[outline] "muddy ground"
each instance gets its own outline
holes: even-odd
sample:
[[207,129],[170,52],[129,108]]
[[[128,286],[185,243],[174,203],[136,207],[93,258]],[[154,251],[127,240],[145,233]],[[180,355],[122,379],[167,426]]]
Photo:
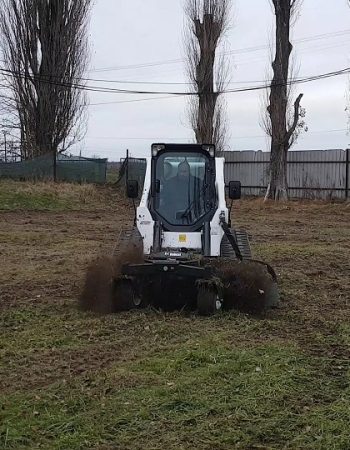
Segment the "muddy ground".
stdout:
[[[332,433],[338,433],[333,448],[350,448],[350,439],[347,431],[341,432],[342,415],[337,426],[325,422],[328,411],[316,419],[326,431],[309,436],[316,425],[307,423],[313,408],[333,404],[348,394],[350,310],[350,203],[292,202],[285,204],[263,204],[261,200],[243,200],[235,204],[232,218],[235,225],[249,231],[254,255],[269,262],[278,273],[282,299],[280,308],[259,319],[228,312],[217,318],[200,318],[190,313],[164,313],[151,310],[99,317],[78,311],[76,306],[87,265],[95,256],[111,252],[120,228],[126,224],[132,224],[132,210],[122,197],[107,190],[103,193],[107,201],[83,211],[4,211],[0,213],[0,270],[1,346],[0,388],[2,395],[3,424],[0,436],[8,448],[156,448],[182,448],[281,448],[282,443],[288,448],[329,448]],[[227,437],[232,424],[225,428],[221,438],[210,432],[212,418],[194,417],[191,431],[184,431],[183,425],[159,410],[155,416],[143,418],[150,426],[158,420],[163,433],[151,435],[149,429],[126,420],[111,430],[100,429],[90,433],[75,423],[89,414],[92,391],[99,390],[99,402],[108,402],[108,390],[125,393],[126,403],[136,401],[137,386],[144,386],[145,392],[157,383],[158,369],[146,367],[144,373],[139,367],[156,357],[171,361],[173,352],[181,352],[189,346],[198,349],[207,347],[209,341],[225,348],[255,352],[263,345],[291,348],[302,358],[312,361],[312,377],[325,379],[322,389],[308,386],[308,394],[298,396],[297,388],[276,407],[288,410],[293,407],[303,422],[288,433],[278,421],[278,413],[274,418],[278,432],[265,429],[262,417],[253,419],[265,430],[256,434],[242,421],[238,423],[241,436],[235,440]],[[75,407],[50,411],[57,402],[69,403],[73,398]],[[55,396],[59,385],[70,391],[68,397]],[[206,429],[205,440],[198,439],[195,427]],[[99,403],[95,414],[100,414],[104,407]],[[300,363],[300,384],[304,384]],[[62,424],[63,428],[55,429],[55,422]]]

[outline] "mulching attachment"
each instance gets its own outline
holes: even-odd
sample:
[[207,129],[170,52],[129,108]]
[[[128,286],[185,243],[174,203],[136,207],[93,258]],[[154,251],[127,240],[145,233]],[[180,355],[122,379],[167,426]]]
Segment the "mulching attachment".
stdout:
[[218,277],[222,283],[224,296],[224,301],[223,305],[224,309],[236,309],[243,312],[254,314],[258,314],[271,307],[277,306],[278,300],[278,295],[277,284],[273,279],[266,266],[252,261],[248,261],[238,262],[230,260],[225,261],[221,260],[215,264],[218,272]]

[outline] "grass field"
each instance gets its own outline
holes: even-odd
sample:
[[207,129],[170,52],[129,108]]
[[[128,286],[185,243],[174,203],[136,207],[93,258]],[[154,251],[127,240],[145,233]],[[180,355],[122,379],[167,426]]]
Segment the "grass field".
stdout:
[[234,223],[247,229],[251,236],[254,254],[270,262],[279,274],[282,300],[280,308],[260,317],[252,317],[234,312],[220,314],[211,318],[202,318],[193,313],[163,313],[152,309],[101,317],[78,311],[76,306],[86,267],[93,257],[111,251],[120,226],[132,221],[132,210],[125,199],[110,187],[30,184],[0,182],[0,197],[0,448],[135,450],[196,449],[200,450],[253,449],[333,449],[346,450],[350,448],[350,363],[350,205],[315,202],[291,202],[287,204],[264,204],[259,200],[243,200],[237,203],[233,215]]

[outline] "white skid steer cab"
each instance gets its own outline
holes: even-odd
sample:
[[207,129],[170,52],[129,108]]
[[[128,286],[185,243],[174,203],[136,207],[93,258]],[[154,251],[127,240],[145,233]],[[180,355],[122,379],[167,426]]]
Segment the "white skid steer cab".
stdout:
[[[150,305],[166,309],[181,309],[185,307],[196,310],[203,315],[211,315],[222,309],[236,308],[248,312],[260,312],[277,304],[278,296],[276,275],[272,267],[261,261],[253,260],[247,233],[233,228],[231,224],[232,201],[241,198],[241,185],[239,181],[231,181],[225,187],[224,174],[224,157],[216,157],[214,145],[184,144],[152,144],[151,156],[146,159],[147,165],[140,203],[135,211],[135,227],[122,231],[116,247],[116,258],[121,258],[120,269],[114,279],[112,288],[115,305],[112,310],[128,309]],[[127,196],[135,201],[139,196],[139,186],[137,180],[127,180]],[[138,250],[138,258],[128,257],[133,248]],[[226,204],[226,187],[231,204],[229,209]]]

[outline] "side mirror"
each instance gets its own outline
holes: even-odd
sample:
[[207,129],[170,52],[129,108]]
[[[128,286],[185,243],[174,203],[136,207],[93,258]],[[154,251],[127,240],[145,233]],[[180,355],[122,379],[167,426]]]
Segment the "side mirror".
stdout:
[[239,181],[230,181],[229,184],[229,198],[233,200],[237,200],[241,198],[241,182]]
[[133,199],[137,198],[138,196],[139,190],[138,181],[136,180],[128,180],[127,182],[126,189],[127,197]]

